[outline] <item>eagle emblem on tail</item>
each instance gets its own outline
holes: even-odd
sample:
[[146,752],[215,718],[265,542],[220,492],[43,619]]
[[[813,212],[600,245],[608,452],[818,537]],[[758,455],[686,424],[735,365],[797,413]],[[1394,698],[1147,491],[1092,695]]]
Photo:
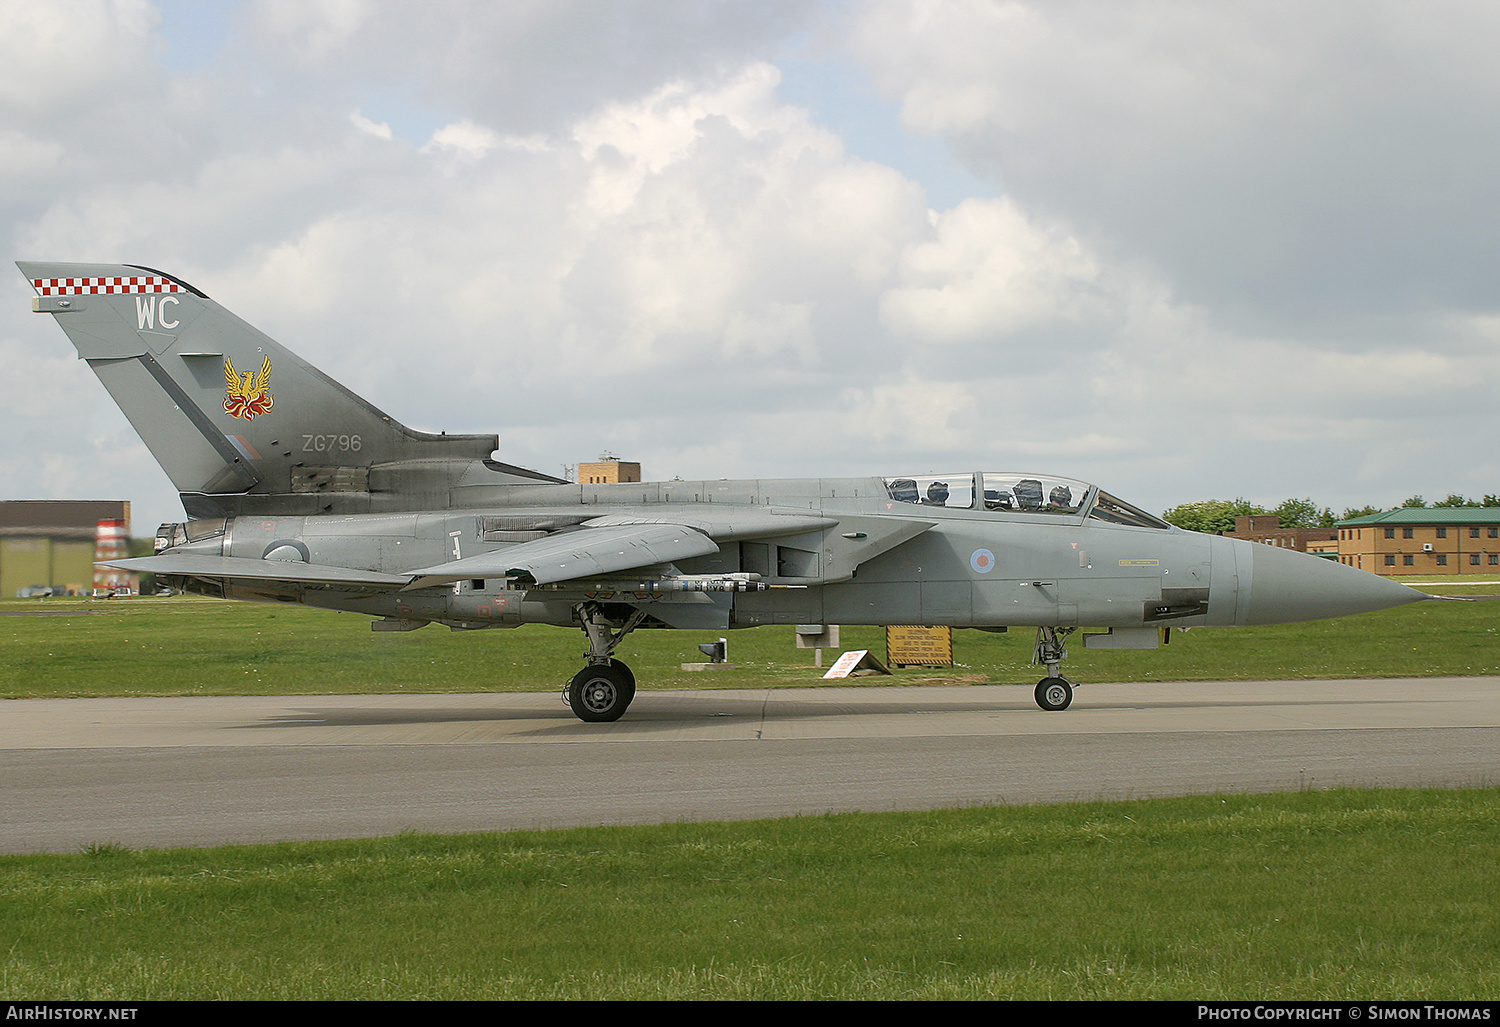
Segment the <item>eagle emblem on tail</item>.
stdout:
[[269,381],[272,368],[270,358],[266,356],[258,373],[246,372],[241,379],[230,358],[226,358],[224,366],[226,385],[226,394],[222,408],[234,417],[248,420],[270,411],[273,405],[273,397],[269,389]]

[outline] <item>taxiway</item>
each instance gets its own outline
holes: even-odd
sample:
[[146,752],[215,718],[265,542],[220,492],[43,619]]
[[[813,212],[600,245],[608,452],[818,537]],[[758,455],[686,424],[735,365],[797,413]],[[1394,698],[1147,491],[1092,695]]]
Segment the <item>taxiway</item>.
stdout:
[[87,844],[115,842],[134,847],[197,846],[391,834],[403,830],[453,832],[779,816],[1346,786],[1472,786],[1500,784],[1500,677],[1418,679],[1101,684],[1082,686],[1071,711],[1047,714],[1034,707],[1030,686],[852,687],[734,691],[642,691],[625,719],[612,724],[580,724],[553,693],[13,700],[0,718],[0,852],[76,851]]

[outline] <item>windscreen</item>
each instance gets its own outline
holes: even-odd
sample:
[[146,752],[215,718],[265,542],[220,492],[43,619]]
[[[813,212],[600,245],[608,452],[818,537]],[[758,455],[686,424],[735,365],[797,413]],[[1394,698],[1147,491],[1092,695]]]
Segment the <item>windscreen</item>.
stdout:
[[1159,529],[1170,529],[1171,525],[1161,519],[1143,511],[1107,493],[1100,491],[1089,516],[1111,523]]

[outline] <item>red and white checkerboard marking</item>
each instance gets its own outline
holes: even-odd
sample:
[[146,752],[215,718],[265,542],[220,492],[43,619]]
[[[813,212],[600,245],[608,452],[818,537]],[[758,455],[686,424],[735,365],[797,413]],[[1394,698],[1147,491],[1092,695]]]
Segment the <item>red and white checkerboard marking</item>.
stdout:
[[115,277],[35,279],[31,282],[41,296],[61,295],[117,294],[138,293],[174,293],[185,291],[178,283],[161,276],[138,276],[132,277],[119,276]]

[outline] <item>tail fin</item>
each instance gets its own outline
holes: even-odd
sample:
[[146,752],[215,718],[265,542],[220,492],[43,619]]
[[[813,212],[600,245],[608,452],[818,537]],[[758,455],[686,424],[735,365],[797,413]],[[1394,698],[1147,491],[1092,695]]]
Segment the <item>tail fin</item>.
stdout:
[[104,385],[177,488],[190,518],[249,514],[340,513],[447,507],[451,487],[477,464],[487,465],[489,481],[556,481],[549,477],[488,462],[499,441],[494,435],[431,435],[406,428],[180,279],[153,269],[127,265],[17,262],[37,292],[32,309],[52,314]]

